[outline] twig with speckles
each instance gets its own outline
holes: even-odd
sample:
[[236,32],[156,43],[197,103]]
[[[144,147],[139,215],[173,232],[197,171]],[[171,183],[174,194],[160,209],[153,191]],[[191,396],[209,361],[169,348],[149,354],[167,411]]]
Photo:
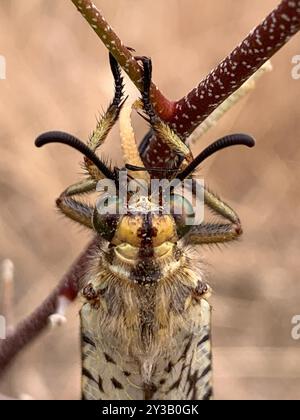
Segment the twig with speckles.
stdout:
[[[187,138],[204,120],[247,80],[291,38],[300,28],[300,0],[283,0],[257,27],[253,29],[245,39],[214,69],[190,92],[184,97],[176,102],[174,114],[166,120],[183,138]],[[169,148],[153,136],[148,138],[147,145],[144,144],[142,157],[146,165],[150,163],[157,167],[162,167],[167,159],[172,159]],[[159,154],[153,152],[159,148]]]
[[[207,77],[201,81],[197,87],[176,103],[176,111],[172,117],[168,120],[182,135],[187,136],[212,112],[235,91],[270,58],[296,33],[300,30],[300,0],[283,0],[276,9],[275,9],[255,28],[248,35],[215,69],[211,71]],[[177,122],[179,116],[180,123]]]
[[[224,101],[250,77],[290,39],[300,28],[300,0],[283,0],[257,27],[253,29],[245,39],[213,70],[201,81],[197,87],[175,103],[167,100],[156,87],[152,86],[152,99],[160,116],[172,126],[180,134],[186,137],[201,123]],[[141,86],[141,68],[130,52],[123,44],[111,27],[91,0],[71,0],[103,42],[107,48],[114,56],[139,89]]]
[[266,72],[272,71],[272,65],[270,61],[268,61],[254,74],[237,90],[231,95],[217,108],[193,131],[192,135],[188,137],[187,144],[190,145],[195,144],[208,130],[217,124],[217,123],[228,111],[251,91],[255,88],[257,80]]
[[[81,14],[87,21],[91,27],[102,41],[107,49],[108,49],[139,90],[142,86],[142,71],[140,66],[136,59],[132,55],[130,50],[126,47],[105,19],[100,11],[91,0],[71,0]],[[161,117],[165,119],[169,117],[173,114],[175,104],[167,99],[152,82],[151,91],[151,96],[154,106]]]

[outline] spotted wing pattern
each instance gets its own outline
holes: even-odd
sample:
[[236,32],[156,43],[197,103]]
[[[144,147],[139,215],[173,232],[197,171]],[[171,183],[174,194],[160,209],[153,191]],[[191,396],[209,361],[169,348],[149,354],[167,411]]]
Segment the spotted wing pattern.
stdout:
[[99,328],[101,313],[93,308],[89,303],[85,303],[81,311],[82,366],[82,398],[89,400],[173,400],[206,400],[212,398],[211,369],[210,318],[210,306],[205,300],[201,300],[198,305],[192,307],[190,315],[191,322],[177,333],[175,337],[171,340],[172,344],[163,350],[153,363],[153,368],[150,380],[146,383],[143,378],[142,372],[149,360],[142,361],[142,358],[129,355],[123,343],[108,333],[101,332]]

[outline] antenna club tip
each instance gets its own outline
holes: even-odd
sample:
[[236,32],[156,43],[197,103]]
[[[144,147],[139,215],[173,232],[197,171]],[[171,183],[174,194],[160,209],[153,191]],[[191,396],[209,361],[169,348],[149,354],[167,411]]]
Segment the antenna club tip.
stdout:
[[35,142],[35,146],[37,147],[41,147],[49,143],[56,142],[57,142],[57,138],[65,138],[70,135],[66,133],[58,131],[49,131],[41,134],[36,138]]
[[34,143],[36,147],[40,148],[42,145],[40,137],[36,138],[36,139]]
[[42,133],[44,134],[40,134],[35,140],[35,146],[39,148],[43,146],[45,143],[45,134],[47,133]]
[[[241,141],[240,145],[241,144],[243,144],[247,146],[248,147],[254,147],[256,143],[255,139],[250,135],[242,133],[238,133],[240,134],[236,134],[232,135],[233,140],[240,139]],[[238,140],[236,143],[237,144],[239,144]]]
[[248,145],[248,147],[252,148],[253,147],[255,146],[256,142],[254,138],[252,138]]

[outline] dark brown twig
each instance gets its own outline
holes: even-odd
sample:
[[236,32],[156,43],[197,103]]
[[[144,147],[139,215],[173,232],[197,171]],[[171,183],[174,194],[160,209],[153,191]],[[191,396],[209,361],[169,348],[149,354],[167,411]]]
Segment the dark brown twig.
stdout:
[[97,242],[95,238],[88,246],[84,252],[78,257],[57,286],[35,311],[24,320],[18,324],[12,333],[8,335],[6,339],[0,341],[0,376],[6,367],[15,356],[18,353],[29,343],[37,337],[45,328],[48,324],[49,316],[56,312],[57,302],[58,297],[63,295],[72,300],[77,296],[79,280],[82,278],[88,267],[90,255],[94,252]]
[[[181,99],[176,102],[174,113],[165,120],[180,134],[185,138],[191,134],[212,112],[247,80],[295,34],[300,30],[300,0],[283,0],[257,27],[253,29],[245,39],[214,69],[200,82],[198,86]],[[159,141],[156,137],[152,137],[144,151],[143,158],[146,164],[150,162],[154,165],[161,167],[164,163],[158,160],[158,156],[164,160],[170,159],[170,151],[166,144],[160,143],[159,154],[154,152]]]
[[175,124],[175,129],[186,137],[215,109],[235,91],[270,58],[282,47],[283,47],[292,36],[300,30],[300,0],[283,0],[276,9],[275,9],[254,29],[250,33],[216,68],[209,73],[205,79],[201,81],[197,87],[176,103],[176,110],[174,116],[179,117],[179,123],[172,117],[168,121]]
[[[142,88],[142,71],[140,66],[127,47],[123,43],[103,16],[100,10],[97,8],[92,0],[71,0],[81,14],[87,21],[91,27],[102,41],[107,49],[108,49],[131,79],[133,83],[137,86],[139,90]],[[156,110],[163,119],[167,119],[173,115],[175,103],[167,99],[152,82],[151,91],[151,97]]]

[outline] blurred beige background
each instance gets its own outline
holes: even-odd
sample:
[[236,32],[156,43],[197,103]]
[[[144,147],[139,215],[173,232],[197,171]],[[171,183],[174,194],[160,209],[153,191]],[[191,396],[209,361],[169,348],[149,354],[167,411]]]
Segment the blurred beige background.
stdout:
[[[300,263],[299,259],[300,209],[300,82],[291,78],[292,57],[300,52],[300,35],[296,35],[273,60],[274,70],[260,80],[256,89],[227,115],[193,150],[198,150],[220,136],[232,132],[247,132],[257,138],[256,148],[251,150],[236,148],[220,153],[202,171],[208,184],[237,210],[243,222],[245,234],[239,243],[219,249],[215,247],[202,249],[214,291],[213,304],[214,368],[216,397],[222,399],[300,398],[300,341],[291,340],[291,318],[300,312]],[[0,259],[11,258],[16,266],[16,319],[25,316],[47,295],[89,239],[89,235],[57,215],[53,201],[67,185],[78,179],[80,156],[70,149],[60,146],[50,146],[42,150],[34,149],[34,139],[40,132],[52,129],[67,130],[85,140],[95,124],[95,115],[108,104],[113,91],[106,50],[69,0],[0,0],[0,54],[6,57],[8,78],[0,81]],[[279,0],[113,0],[94,0],[126,45],[136,48],[137,54],[150,55],[153,60],[155,82],[168,97],[175,99],[183,96],[214,66],[277,4]],[[45,333],[17,359],[0,383],[0,391],[16,397],[25,393],[39,399],[79,398],[80,363],[78,329],[78,303],[68,310],[68,323],[60,329]],[[118,132],[115,128],[103,149],[103,154],[121,163]],[[135,119],[136,130],[140,139],[147,128],[141,119]]]

